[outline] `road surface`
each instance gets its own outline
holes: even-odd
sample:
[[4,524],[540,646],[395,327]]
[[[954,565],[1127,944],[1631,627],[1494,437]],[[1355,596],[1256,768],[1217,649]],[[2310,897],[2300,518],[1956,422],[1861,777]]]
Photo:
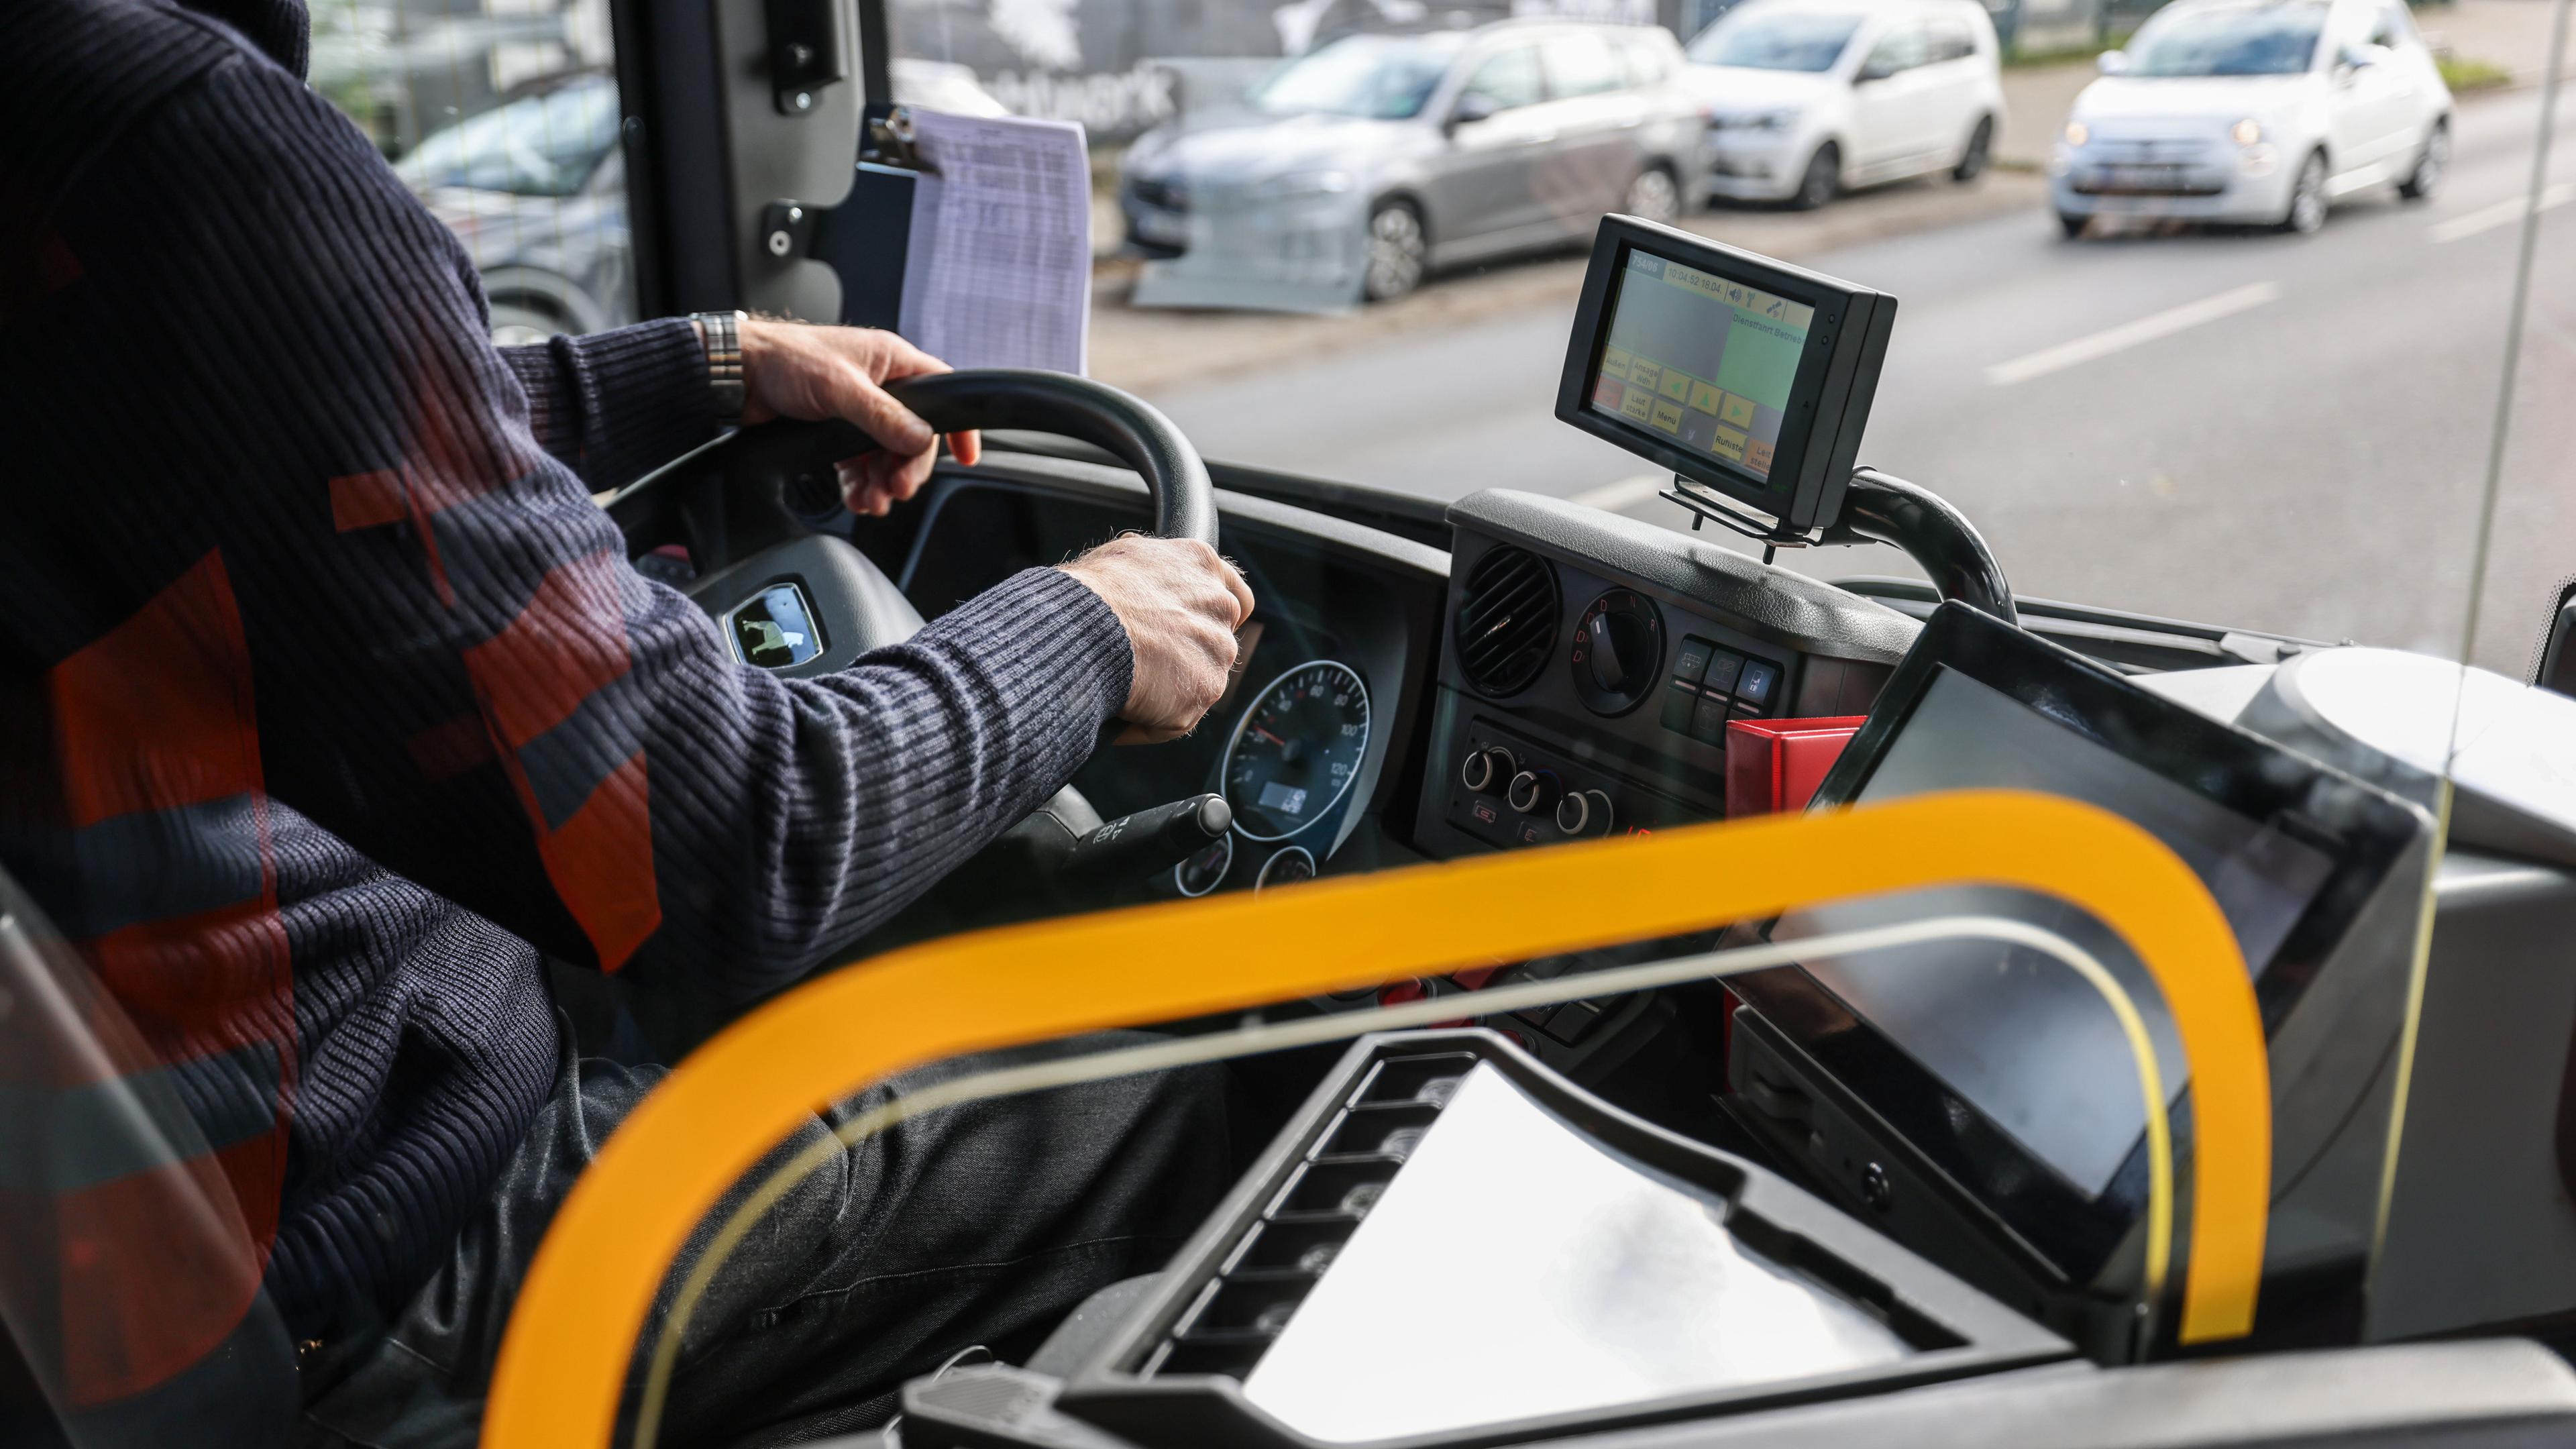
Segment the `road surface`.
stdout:
[[[2542,98],[2535,89],[2461,105],[2452,178],[2430,204],[2401,204],[2386,187],[2346,198],[2317,237],[2195,232],[2062,242],[2046,212],[2032,208],[1802,258],[1808,265],[1897,294],[1902,306],[1862,460],[1940,491],[1979,523],[2020,592],[2244,626],[2457,654],[2466,616],[2477,511],[2495,434],[2508,309]],[[1553,420],[1571,306],[1546,304],[1205,383],[1147,389],[1210,456],[1450,498],[1488,487],[1532,489],[1686,527],[1640,460]],[[2563,110],[2541,220],[2538,275],[2477,659],[2519,673],[2549,579],[2576,572],[2576,214],[2576,120]],[[1911,571],[1892,549],[1784,553],[1782,562],[1827,576]]]

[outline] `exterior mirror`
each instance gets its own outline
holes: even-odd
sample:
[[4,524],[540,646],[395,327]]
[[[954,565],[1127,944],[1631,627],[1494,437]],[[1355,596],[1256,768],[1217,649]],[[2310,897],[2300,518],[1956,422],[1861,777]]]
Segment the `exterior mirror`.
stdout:
[[1446,129],[1453,131],[1462,126],[1488,120],[1498,113],[1500,108],[1491,96],[1472,92],[1460,98],[1450,115]]
[[1852,83],[1856,86],[1884,80],[1895,74],[1895,68],[1876,56],[1867,60],[1856,74]]
[[2114,77],[2126,73],[2129,67],[2129,58],[2123,49],[2113,49],[2102,52],[2097,58],[2097,67],[2100,74],[2107,77]]

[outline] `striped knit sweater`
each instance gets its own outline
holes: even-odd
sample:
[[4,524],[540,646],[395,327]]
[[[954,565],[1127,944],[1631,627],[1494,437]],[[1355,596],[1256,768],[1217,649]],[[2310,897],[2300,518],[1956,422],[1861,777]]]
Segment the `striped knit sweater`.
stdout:
[[299,1333],[351,1328],[387,1312],[425,1279],[531,1119],[560,1051],[538,954],[749,997],[788,983],[967,857],[1069,777],[1128,690],[1131,651],[1114,613],[1065,573],[1029,570],[834,678],[789,682],[732,661],[712,623],[687,599],[636,574],[590,497],[707,435],[703,357],[685,321],[496,351],[468,259],[344,118],[300,82],[308,31],[292,0],[17,0],[0,10],[0,860],[81,948],[197,1118],[267,1252],[267,1287]]

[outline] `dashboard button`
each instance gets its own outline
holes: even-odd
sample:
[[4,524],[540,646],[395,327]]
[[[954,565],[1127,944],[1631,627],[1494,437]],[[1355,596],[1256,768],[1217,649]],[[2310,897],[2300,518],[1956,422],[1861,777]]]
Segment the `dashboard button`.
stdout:
[[1725,744],[1726,728],[1729,717],[1729,703],[1724,697],[1704,694],[1695,704],[1690,731],[1691,737],[1703,743],[1722,748]]
[[1695,685],[1676,679],[1667,683],[1660,719],[1661,728],[1672,731],[1685,733],[1689,728],[1693,709],[1699,697],[1699,690]]
[[1605,792],[1596,788],[1577,791],[1569,791],[1558,804],[1555,816],[1558,829],[1567,836],[1596,837],[1609,833],[1611,820],[1611,802]]
[[1757,711],[1767,709],[1781,673],[1779,666],[1766,660],[1752,659],[1744,663],[1733,691],[1740,700],[1755,707]]
[[1558,1008],[1541,1029],[1551,1039],[1568,1046],[1578,1044],[1597,1026],[1604,1014],[1600,1006],[1588,1001],[1577,1001]]
[[1713,652],[1704,677],[1703,686],[1705,690],[1722,695],[1737,692],[1739,675],[1747,662],[1744,657],[1731,651],[1720,649]]
[[1709,641],[1694,637],[1685,639],[1676,652],[1672,679],[1696,685],[1701,681],[1716,646]]

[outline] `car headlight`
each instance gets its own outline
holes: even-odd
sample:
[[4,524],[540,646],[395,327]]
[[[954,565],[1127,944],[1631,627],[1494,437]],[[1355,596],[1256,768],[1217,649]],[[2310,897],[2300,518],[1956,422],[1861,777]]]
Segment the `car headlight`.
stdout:
[[1296,196],[1340,193],[1352,190],[1353,178],[1346,172],[1335,170],[1321,170],[1308,172],[1291,173],[1273,177],[1262,183],[1261,190],[1273,196]]
[[2231,127],[2229,134],[2232,140],[2241,147],[2250,147],[2259,143],[2263,138],[2264,132],[2259,122],[2252,118],[2246,118],[2240,120]]
[[2082,147],[2088,143],[2090,134],[2087,126],[2081,121],[2070,120],[2064,127],[2063,138],[2067,145],[2074,147]]

